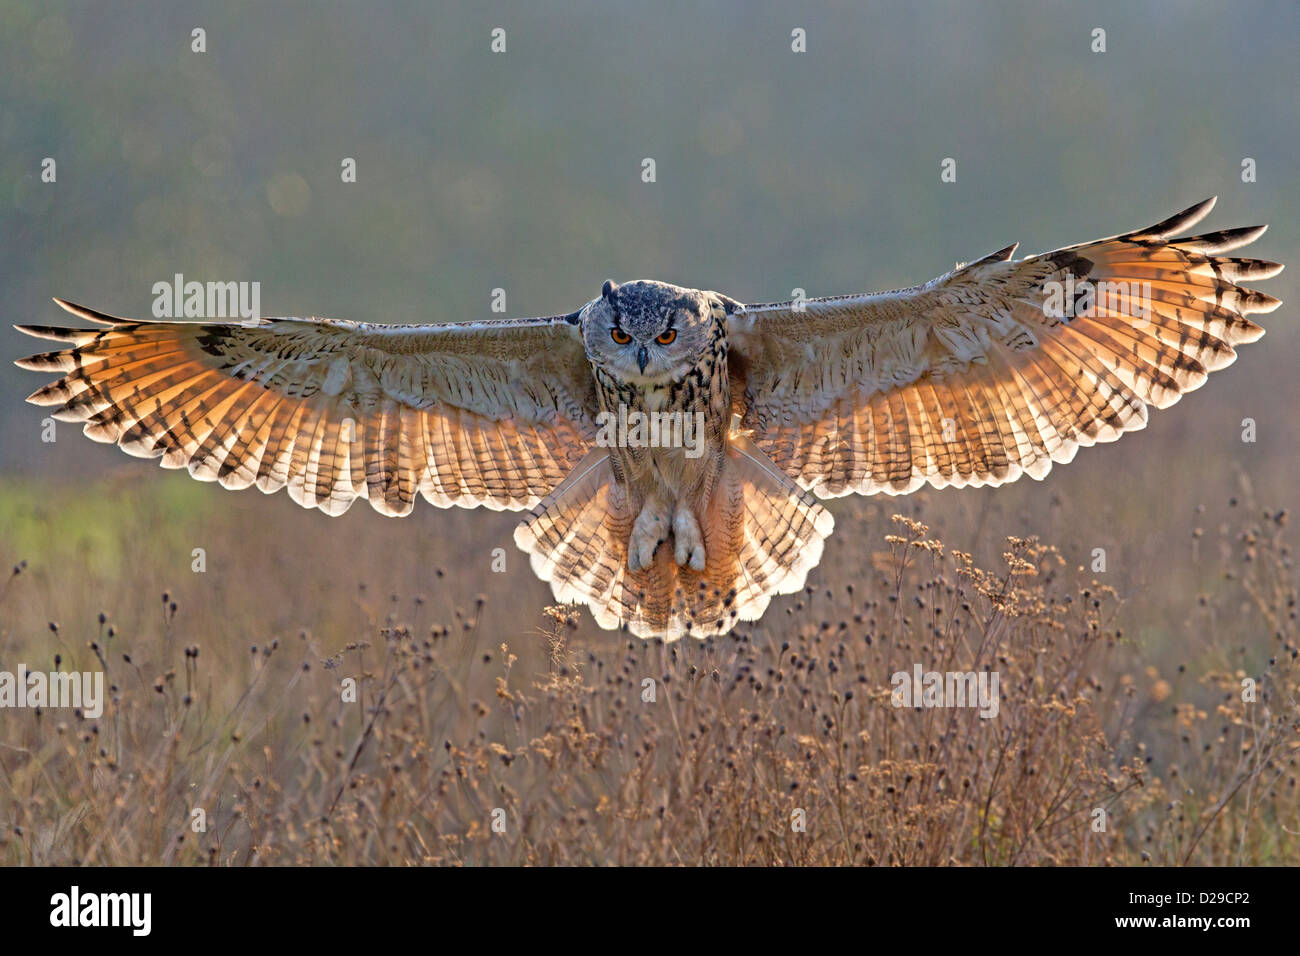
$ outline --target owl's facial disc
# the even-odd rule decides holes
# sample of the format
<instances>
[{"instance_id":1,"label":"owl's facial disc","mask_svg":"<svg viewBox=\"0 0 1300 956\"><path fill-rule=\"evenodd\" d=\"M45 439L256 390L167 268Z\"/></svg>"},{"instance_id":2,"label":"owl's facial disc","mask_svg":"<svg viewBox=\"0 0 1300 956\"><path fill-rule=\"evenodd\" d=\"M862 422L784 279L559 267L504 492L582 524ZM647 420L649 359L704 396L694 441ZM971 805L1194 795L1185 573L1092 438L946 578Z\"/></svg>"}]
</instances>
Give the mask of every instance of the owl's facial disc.
<instances>
[{"instance_id":1,"label":"owl's facial disc","mask_svg":"<svg viewBox=\"0 0 1300 956\"><path fill-rule=\"evenodd\" d=\"M649 280L639 280L619 285L606 281L602 294L584 320L584 338L589 358L628 383L646 386L680 379L693 367L708 339L705 330L710 307L700 292Z\"/></svg>"}]
</instances>

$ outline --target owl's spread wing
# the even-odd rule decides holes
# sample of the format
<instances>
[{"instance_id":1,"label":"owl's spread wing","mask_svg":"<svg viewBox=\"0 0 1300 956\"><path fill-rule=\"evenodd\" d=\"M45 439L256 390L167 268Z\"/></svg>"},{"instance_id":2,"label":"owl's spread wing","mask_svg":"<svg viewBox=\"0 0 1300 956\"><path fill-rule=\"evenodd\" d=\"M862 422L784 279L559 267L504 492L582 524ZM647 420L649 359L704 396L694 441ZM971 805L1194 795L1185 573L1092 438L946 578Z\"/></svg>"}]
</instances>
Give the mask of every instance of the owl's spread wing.
<instances>
[{"instance_id":1,"label":"owl's spread wing","mask_svg":"<svg viewBox=\"0 0 1300 956\"><path fill-rule=\"evenodd\" d=\"M342 514L356 498L365 498L381 513L400 516L411 512L417 490L433 505L520 509L530 507L558 484L594 441L595 390L574 315L445 325L394 326L321 319L280 318L221 324L123 320L59 301L66 310L107 328L75 329L19 326L19 330L69 346L18 361L22 368L65 373L29 397L34 404L56 406L55 419L85 422L84 434L140 457L160 457L163 468L187 468L192 476L232 489L255 485L268 494L286 486L293 501L332 514Z\"/></svg>"},{"instance_id":2,"label":"owl's spread wing","mask_svg":"<svg viewBox=\"0 0 1300 956\"><path fill-rule=\"evenodd\" d=\"M1264 334L1246 315L1274 310L1281 301L1235 282L1272 277L1283 268L1275 262L1221 256L1258 238L1266 227L1232 229L1184 239L1171 238L1202 219L1215 204L1212 198L1147 229L1013 261L1014 245L915 288L892 292L747 306L735 310L728 320L737 408L757 445L796 481L825 498L854 492L904 494L922 485L997 485L1027 474L1041 479L1054 462L1069 462L1078 449L1145 426L1148 404L1163 409L1235 359L1234 347Z\"/></svg>"}]
</instances>

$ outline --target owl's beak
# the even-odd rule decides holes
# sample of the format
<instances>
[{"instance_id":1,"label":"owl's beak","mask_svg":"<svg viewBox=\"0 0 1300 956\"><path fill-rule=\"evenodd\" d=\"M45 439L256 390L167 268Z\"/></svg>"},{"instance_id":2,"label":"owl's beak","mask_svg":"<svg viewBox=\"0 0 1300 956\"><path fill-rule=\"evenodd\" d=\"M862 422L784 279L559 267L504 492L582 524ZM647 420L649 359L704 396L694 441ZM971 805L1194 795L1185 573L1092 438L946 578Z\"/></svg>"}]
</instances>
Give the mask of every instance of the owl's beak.
<instances>
[{"instance_id":1,"label":"owl's beak","mask_svg":"<svg viewBox=\"0 0 1300 956\"><path fill-rule=\"evenodd\" d=\"M647 349L643 346L638 349L637 355L638 367L643 374L648 363L648 356Z\"/></svg>"}]
</instances>

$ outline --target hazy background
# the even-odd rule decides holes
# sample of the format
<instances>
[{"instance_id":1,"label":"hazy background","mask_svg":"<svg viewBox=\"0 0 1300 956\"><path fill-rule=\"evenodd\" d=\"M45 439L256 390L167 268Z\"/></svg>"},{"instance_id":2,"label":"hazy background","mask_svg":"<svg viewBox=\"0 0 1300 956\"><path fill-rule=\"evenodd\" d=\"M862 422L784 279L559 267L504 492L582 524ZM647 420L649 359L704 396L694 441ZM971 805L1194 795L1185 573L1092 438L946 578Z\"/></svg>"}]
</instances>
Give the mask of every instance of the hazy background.
<instances>
[{"instance_id":1,"label":"hazy background","mask_svg":"<svg viewBox=\"0 0 1300 956\"><path fill-rule=\"evenodd\" d=\"M995 492L943 492L901 501L835 503L842 530L828 545L823 564L851 565L879 547L890 509L916 506L951 547L996 555L1006 534L1043 534L1077 564L1106 547L1109 576L1128 602L1129 633L1158 651L1205 578L1191 529L1217 520L1248 481L1264 506L1295 505L1298 213L1300 5L1196 3L853 4L465 4L442 10L418 3L0 3L0 274L6 323L0 337L0 561L27 560L34 586L12 626L33 640L46 619L83 619L100 607L125 626L156 611L157 594L223 588L230 614L186 623L194 639L245 638L255 611L259 629L313 627L333 649L364 627L358 583L468 611L483 592L488 636L515 641L535 632L548 594L510 542L513 516L418 509L406 522L385 521L361 503L341 520L298 509L285 495L231 494L92 443L61 423L56 444L40 442L41 411L22 399L45 380L8 363L43 347L7 324L65 322L52 294L121 315L150 315L153 283L172 279L260 281L263 313L411 322L486 318L493 287L506 289L510 315L565 313L594 295L605 278L652 277L756 301L911 285L1019 239L1023 255L1150 224L1213 193L1221 199L1205 230L1269 221L1273 230L1247 253L1291 263L1293 269L1260 286L1288 303L1263 320L1269 335L1202 389L1119 443L1083 451L1072 465ZM489 574L490 550L508 548L510 573ZM209 549L207 575L190 572L192 548ZM57 184L40 182L42 158L57 160ZM342 158L356 158L358 182L340 182ZM939 182L943 158L957 159L957 182ZM207 53L190 52L192 28L206 29ZM494 27L506 29L507 53L489 51ZM1242 158L1258 162L1258 182L1241 182ZM791 53L793 28L807 30L807 53ZM642 158L656 159L657 183L641 182ZM1257 421L1258 442L1240 441L1244 417ZM1106 29L1107 53L1090 52L1095 27ZM764 623L780 633L782 598ZM599 639L585 616L582 640Z\"/></svg>"}]
</instances>

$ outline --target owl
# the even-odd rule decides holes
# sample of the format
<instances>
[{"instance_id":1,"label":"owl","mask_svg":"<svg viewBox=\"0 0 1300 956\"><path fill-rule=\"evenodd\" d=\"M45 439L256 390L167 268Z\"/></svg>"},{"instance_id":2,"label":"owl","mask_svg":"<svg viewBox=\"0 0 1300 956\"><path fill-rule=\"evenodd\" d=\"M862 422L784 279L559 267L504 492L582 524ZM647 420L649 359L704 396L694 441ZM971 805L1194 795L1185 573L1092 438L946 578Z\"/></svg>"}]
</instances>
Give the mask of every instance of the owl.
<instances>
[{"instance_id":1,"label":"owl","mask_svg":"<svg viewBox=\"0 0 1300 956\"><path fill-rule=\"evenodd\" d=\"M834 524L820 500L854 493L902 495L921 487L998 485L1028 475L1039 480L1079 449L1145 426L1149 407L1166 408L1235 358L1235 348L1264 334L1247 316L1275 310L1280 300L1237 284L1278 274L1279 263L1226 255L1261 236L1263 225L1174 238L1210 212L1212 198L1149 228L1016 260L1014 244L916 287L895 291L757 304L657 281L606 282L599 295L572 313L552 317L420 325L371 324L318 318L281 318L222 323L126 320L55 299L95 328L18 327L62 347L18 361L22 368L62 375L29 396L60 420L83 422L85 435L230 489L286 490L295 503L337 516L362 497L384 516L408 515L418 494L433 505L527 510L513 537L560 601L586 603L600 626L668 640L717 635L761 616L773 595L800 590Z\"/></svg>"}]
</instances>

